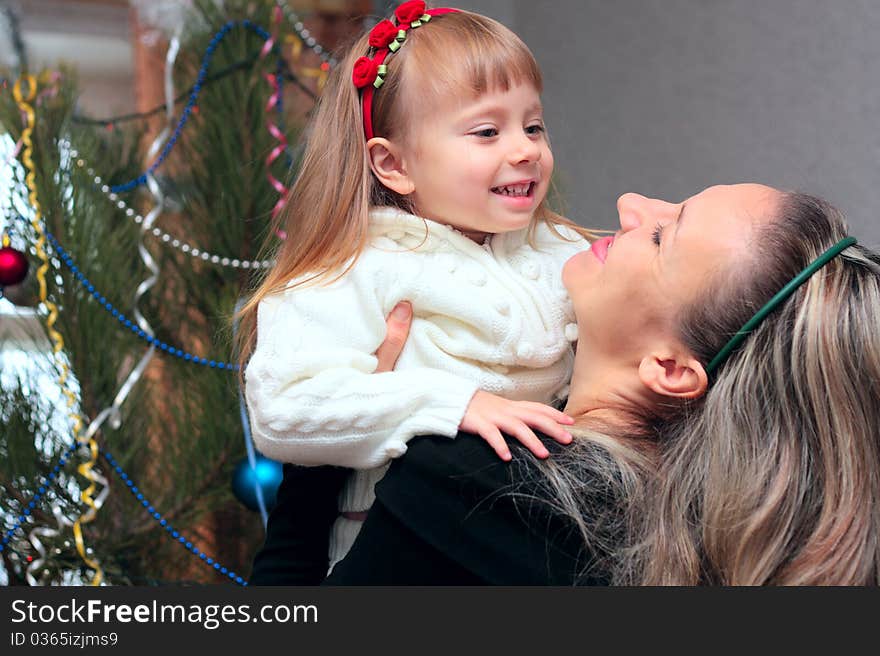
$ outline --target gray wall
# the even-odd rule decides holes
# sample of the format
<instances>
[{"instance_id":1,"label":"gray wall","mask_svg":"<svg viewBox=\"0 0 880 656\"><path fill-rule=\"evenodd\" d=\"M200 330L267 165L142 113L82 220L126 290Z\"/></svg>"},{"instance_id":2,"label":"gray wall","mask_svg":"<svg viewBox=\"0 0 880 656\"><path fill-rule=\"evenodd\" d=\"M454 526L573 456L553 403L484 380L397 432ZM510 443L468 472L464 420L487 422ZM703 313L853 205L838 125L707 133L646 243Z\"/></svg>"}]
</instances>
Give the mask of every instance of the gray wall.
<instances>
[{"instance_id":1,"label":"gray wall","mask_svg":"<svg viewBox=\"0 0 880 656\"><path fill-rule=\"evenodd\" d=\"M823 196L846 212L854 234L873 247L880 246L880 2L873 0L695 0L463 0L452 5L493 16L516 31L533 50L545 74L545 107L560 181L570 216L585 226L616 226L615 199L627 190L677 201L713 183L755 181Z\"/></svg>"}]
</instances>

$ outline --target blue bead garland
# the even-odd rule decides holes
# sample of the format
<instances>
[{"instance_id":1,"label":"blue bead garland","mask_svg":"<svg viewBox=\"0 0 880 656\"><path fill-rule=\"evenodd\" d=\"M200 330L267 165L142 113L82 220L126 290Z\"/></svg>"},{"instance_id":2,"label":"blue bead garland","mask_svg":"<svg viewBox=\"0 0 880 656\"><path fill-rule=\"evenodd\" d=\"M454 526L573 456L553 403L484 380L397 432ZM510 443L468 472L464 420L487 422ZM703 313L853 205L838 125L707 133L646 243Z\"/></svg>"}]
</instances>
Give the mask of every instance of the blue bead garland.
<instances>
[{"instance_id":1,"label":"blue bead garland","mask_svg":"<svg viewBox=\"0 0 880 656\"><path fill-rule=\"evenodd\" d=\"M221 565L214 559L196 547L176 530L154 507L144 496L130 478L106 450L100 448L99 452L124 482L129 490L147 511L171 537L177 541L209 566L240 586L247 586L248 582L235 572ZM60 458L15 523L4 535L0 543L0 552L4 551L11 539L12 534L23 524L46 492L49 485L53 483L61 469L75 450L80 445L75 441Z\"/></svg>"},{"instance_id":2,"label":"blue bead garland","mask_svg":"<svg viewBox=\"0 0 880 656\"><path fill-rule=\"evenodd\" d=\"M125 183L109 187L113 193L117 193L129 191L139 186L146 184L148 175L152 174L165 160L179 137L196 103L198 96L206 77L214 52L222 39L235 27L240 23L236 21L229 21L214 35L206 49L196 81L187 103L182 112L181 117L172 135L165 145L157 160L141 175ZM240 24L244 27L254 32L265 41L269 40L271 37L267 31L246 18ZM278 53L277 46L273 46L272 51Z\"/></svg>"},{"instance_id":3,"label":"blue bead garland","mask_svg":"<svg viewBox=\"0 0 880 656\"><path fill-rule=\"evenodd\" d=\"M233 571L221 565L214 559L201 550L172 526L155 508L137 487L109 452L101 448L99 452L126 485L133 495L166 532L171 538L179 543L190 552L216 571L225 576L238 585L247 586L247 581Z\"/></svg>"},{"instance_id":4,"label":"blue bead garland","mask_svg":"<svg viewBox=\"0 0 880 656\"><path fill-rule=\"evenodd\" d=\"M107 312L126 328L140 338L163 351L189 362L210 367L214 369L223 369L237 372L240 368L238 364L211 360L186 352L169 345L146 333L122 313L113 307L111 303L99 293L86 277L81 273L70 257L50 232L44 231L47 238L57 252L60 259L71 271L76 278Z\"/></svg>"},{"instance_id":5,"label":"blue bead garland","mask_svg":"<svg viewBox=\"0 0 880 656\"><path fill-rule=\"evenodd\" d=\"M48 487L55 479L60 471L60 468L66 464L67 460L79 444L73 443L62 456L41 485L23 512L17 519L14 525L4 535L0 543L0 552L4 551L11 539L12 534L17 530L31 513L36 505L46 492Z\"/></svg>"}]
</instances>

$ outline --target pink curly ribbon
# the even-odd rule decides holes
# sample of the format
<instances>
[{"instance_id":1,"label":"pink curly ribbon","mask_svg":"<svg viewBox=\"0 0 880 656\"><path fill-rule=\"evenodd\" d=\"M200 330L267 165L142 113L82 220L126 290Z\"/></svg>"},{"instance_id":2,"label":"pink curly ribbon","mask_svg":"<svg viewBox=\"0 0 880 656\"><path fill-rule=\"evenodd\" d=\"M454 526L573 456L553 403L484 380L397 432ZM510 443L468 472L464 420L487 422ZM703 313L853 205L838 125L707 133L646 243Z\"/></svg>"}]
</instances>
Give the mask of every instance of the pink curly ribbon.
<instances>
[{"instance_id":1,"label":"pink curly ribbon","mask_svg":"<svg viewBox=\"0 0 880 656\"><path fill-rule=\"evenodd\" d=\"M265 41L259 55L260 58L264 58L272 49L274 45L275 41L274 33L270 38Z\"/></svg>"},{"instance_id":2,"label":"pink curly ribbon","mask_svg":"<svg viewBox=\"0 0 880 656\"><path fill-rule=\"evenodd\" d=\"M264 74L265 78L272 88L273 92L268 101L265 110L269 116L267 129L274 139L279 142L271 151L266 158L266 174L270 184L280 197L271 212L273 220L283 207L286 201L287 189L279 180L272 175L271 166L278 157L284 152L288 145L286 137L279 127L272 119L272 113L280 101L280 86L275 74Z\"/></svg>"},{"instance_id":3,"label":"pink curly ribbon","mask_svg":"<svg viewBox=\"0 0 880 656\"><path fill-rule=\"evenodd\" d=\"M279 198L271 212L272 219L274 219L284 206L286 201L287 189L282 182L272 175L271 166L278 157L284 152L288 145L287 138L273 119L273 111L280 105L281 99L280 85L276 75L266 73L264 77L272 89L272 93L266 104L265 110L267 114L269 132L278 143L267 156L265 162L267 179L274 190L279 194ZM272 37L265 42L260 54L261 58L266 56L272 49L283 16L280 6L276 5L273 12L272 25ZM280 229L276 229L276 235L281 239L286 239L286 232Z\"/></svg>"},{"instance_id":4,"label":"pink curly ribbon","mask_svg":"<svg viewBox=\"0 0 880 656\"><path fill-rule=\"evenodd\" d=\"M45 97L54 98L57 94L59 90L58 83L62 76L59 71L52 71L42 76L42 80L47 86L36 95L36 102L41 102Z\"/></svg>"}]
</instances>

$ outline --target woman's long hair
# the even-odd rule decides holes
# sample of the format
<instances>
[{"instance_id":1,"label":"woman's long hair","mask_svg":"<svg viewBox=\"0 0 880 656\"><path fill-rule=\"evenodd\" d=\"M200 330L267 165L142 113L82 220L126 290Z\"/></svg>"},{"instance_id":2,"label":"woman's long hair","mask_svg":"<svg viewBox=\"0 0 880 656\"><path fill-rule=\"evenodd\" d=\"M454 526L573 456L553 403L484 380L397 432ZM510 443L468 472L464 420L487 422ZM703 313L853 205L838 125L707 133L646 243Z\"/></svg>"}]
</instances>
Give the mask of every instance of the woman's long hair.
<instances>
[{"instance_id":1,"label":"woman's long hair","mask_svg":"<svg viewBox=\"0 0 880 656\"><path fill-rule=\"evenodd\" d=\"M287 285L331 281L347 273L368 243L368 210L373 206L394 206L408 212L413 210L407 197L395 194L380 184L370 169L365 140L359 91L351 81L355 60L368 53L368 34L363 34L331 74L309 125L307 141L301 165L275 227L286 230L288 237L273 254L272 239L263 250L263 255L276 260L236 315L242 325L238 333L238 357L242 373L256 342L256 315L259 302L268 295L282 291ZM542 75L532 53L512 31L488 17L464 11L440 16L420 28L409 30L403 47L388 59L385 82L373 97L374 134L394 140L410 137L421 128L420 118L433 99L448 94L466 97L494 89L506 90L519 84L532 84L539 92L543 89ZM551 211L543 201L536 210L531 229L540 221L552 227L563 224L590 239L593 234Z\"/></svg>"},{"instance_id":2,"label":"woman's long hair","mask_svg":"<svg viewBox=\"0 0 880 656\"><path fill-rule=\"evenodd\" d=\"M655 585L840 585L880 584L880 255L854 245L826 265L766 319L719 370L704 398L677 406L671 417L640 419L628 433L591 428L587 440L578 440L561 461L542 463L554 504L578 522L587 543L594 537L593 522L604 513L621 513L616 547L610 549L615 582ZM779 206L777 219L759 228L753 238L753 259L715 277L701 299L679 316L680 338L705 365L764 303L827 248L846 236L846 226L836 210L820 200L800 193L787 193ZM592 476L612 483L617 506L597 512L595 501L577 494L578 481ZM590 454L604 444L608 456L603 461ZM599 474L588 471L601 463Z\"/></svg>"}]
</instances>

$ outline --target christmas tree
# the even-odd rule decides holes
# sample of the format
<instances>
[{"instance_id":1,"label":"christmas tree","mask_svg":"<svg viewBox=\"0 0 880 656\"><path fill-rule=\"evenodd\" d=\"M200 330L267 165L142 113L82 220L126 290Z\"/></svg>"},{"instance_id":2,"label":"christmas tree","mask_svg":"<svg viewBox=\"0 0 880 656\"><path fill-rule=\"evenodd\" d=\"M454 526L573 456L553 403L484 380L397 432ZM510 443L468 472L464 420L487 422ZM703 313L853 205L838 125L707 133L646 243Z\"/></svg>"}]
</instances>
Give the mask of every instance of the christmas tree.
<instances>
[{"instance_id":1,"label":"christmas tree","mask_svg":"<svg viewBox=\"0 0 880 656\"><path fill-rule=\"evenodd\" d=\"M333 60L283 2L202 1L168 34L164 104L141 116L101 120L78 115L76 70L69 68L38 72L6 71L0 96L0 149L5 248L0 261L5 296L15 310L0 317L0 485L1 573L7 584L117 584L244 583L263 536L263 514L243 506L266 509L278 463L255 474L251 467L232 336L235 306L272 262L272 248L289 236L272 226L297 163L297 137Z\"/></svg>"}]
</instances>

